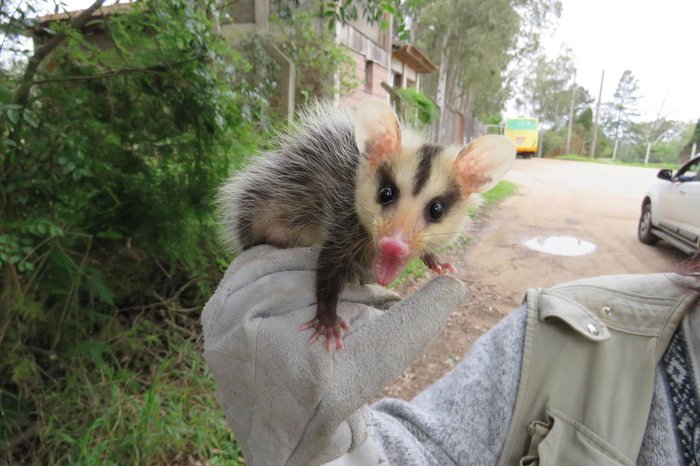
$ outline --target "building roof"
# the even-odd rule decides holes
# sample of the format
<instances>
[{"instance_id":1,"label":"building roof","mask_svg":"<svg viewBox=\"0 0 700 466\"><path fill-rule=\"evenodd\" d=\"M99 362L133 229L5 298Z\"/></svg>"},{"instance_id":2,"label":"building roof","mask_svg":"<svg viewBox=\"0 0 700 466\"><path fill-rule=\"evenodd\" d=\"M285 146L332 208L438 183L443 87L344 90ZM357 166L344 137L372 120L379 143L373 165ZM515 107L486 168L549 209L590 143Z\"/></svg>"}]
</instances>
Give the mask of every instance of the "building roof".
<instances>
[{"instance_id":1,"label":"building roof","mask_svg":"<svg viewBox=\"0 0 700 466\"><path fill-rule=\"evenodd\" d=\"M122 3L99 7L92 15L93 17L98 18L126 12L131 10L134 5L131 3ZM70 20L80 15L84 10L77 10L73 11L68 11L39 17L38 20L40 24L45 25L49 23Z\"/></svg>"},{"instance_id":2,"label":"building roof","mask_svg":"<svg viewBox=\"0 0 700 466\"><path fill-rule=\"evenodd\" d=\"M394 44L393 49L392 56L405 63L415 70L419 73L430 73L435 71L439 68L433 63L416 47L412 45L408 45L402 46Z\"/></svg>"}]
</instances>

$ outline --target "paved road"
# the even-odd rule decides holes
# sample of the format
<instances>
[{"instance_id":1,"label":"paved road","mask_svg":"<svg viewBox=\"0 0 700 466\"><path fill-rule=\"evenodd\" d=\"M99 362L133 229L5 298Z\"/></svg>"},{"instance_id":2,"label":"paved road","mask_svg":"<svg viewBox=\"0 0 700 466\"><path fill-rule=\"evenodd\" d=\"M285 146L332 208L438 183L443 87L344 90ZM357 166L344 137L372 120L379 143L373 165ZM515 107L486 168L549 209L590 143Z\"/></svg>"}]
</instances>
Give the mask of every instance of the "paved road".
<instances>
[{"instance_id":1,"label":"paved road","mask_svg":"<svg viewBox=\"0 0 700 466\"><path fill-rule=\"evenodd\" d=\"M661 243L656 247L647 246L637 241L636 230L643 194L654 179L658 170L545 159L518 160L506 179L518 185L518 192L484 214L472 232L475 241L466 248L456 247L440 257L456 265L459 276L469 288L469 296L461 308L451 315L442 333L421 358L409 367L401 377L385 390L385 395L409 399L447 372L468 350L475 340L520 304L527 289L533 287L548 287L571 280L605 274L644 273L671 271L687 256ZM535 237L568 236L592 243L596 247L593 252L577 257L554 255L536 251L525 246L525 242ZM415 289L421 283L409 285L398 291L405 295Z\"/></svg>"}]
</instances>

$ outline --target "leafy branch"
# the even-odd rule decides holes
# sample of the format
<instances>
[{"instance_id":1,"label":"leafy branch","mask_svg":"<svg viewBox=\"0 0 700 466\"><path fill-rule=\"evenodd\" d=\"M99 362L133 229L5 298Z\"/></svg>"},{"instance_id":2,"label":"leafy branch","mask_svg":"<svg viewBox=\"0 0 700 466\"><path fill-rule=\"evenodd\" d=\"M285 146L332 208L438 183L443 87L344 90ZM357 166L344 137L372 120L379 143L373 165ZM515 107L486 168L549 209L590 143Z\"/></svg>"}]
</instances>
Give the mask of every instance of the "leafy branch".
<instances>
[{"instance_id":1,"label":"leafy branch","mask_svg":"<svg viewBox=\"0 0 700 466\"><path fill-rule=\"evenodd\" d=\"M34 77L41 62L65 40L67 36L66 30L57 34L45 44L38 48L28 62L24 72L19 86L15 93L13 102L23 107L27 104L32 86L34 83ZM70 28L76 30L81 30L91 18L94 12L101 7L105 0L97 0L91 6L86 9L71 22Z\"/></svg>"}]
</instances>

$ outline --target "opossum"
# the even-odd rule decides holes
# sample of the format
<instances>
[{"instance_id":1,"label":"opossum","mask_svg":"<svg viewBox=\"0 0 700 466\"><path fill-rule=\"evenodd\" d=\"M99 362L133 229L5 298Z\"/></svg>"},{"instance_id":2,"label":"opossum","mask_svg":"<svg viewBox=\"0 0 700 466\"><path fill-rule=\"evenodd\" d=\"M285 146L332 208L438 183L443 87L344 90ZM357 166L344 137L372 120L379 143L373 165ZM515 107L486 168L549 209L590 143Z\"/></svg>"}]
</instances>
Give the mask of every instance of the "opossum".
<instances>
[{"instance_id":1,"label":"opossum","mask_svg":"<svg viewBox=\"0 0 700 466\"><path fill-rule=\"evenodd\" d=\"M299 330L316 329L309 339L310 344L325 335L327 351L343 348L341 329L347 331L350 327L337 313L338 299L345 283L350 281L371 282L387 285L394 281L411 261L420 256L429 268L440 274L456 270L449 264L441 263L434 253L460 235L469 219L468 212L475 193L490 190L511 167L515 158L515 147L509 139L494 135L483 136L464 147L427 143L423 135L400 125L396 115L387 103L366 99L355 112L322 104L307 109L287 131L278 137L277 148L254 159L248 167L232 176L219 190L218 201L227 242L239 251L263 243L281 247L316 246L320 248L317 262L316 283L317 308L315 318L301 326Z\"/></svg>"}]
</instances>

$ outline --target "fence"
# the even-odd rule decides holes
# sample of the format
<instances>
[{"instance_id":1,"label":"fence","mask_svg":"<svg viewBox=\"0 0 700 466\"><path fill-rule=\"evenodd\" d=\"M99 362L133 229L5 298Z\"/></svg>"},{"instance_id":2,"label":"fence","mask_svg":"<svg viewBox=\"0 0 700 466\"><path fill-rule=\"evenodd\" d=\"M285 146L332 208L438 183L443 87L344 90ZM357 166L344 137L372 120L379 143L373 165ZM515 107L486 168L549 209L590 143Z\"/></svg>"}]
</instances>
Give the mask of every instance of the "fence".
<instances>
[{"instance_id":1,"label":"fence","mask_svg":"<svg viewBox=\"0 0 700 466\"><path fill-rule=\"evenodd\" d=\"M454 144L463 145L480 136L486 133L486 129L483 123L474 117L467 116L453 108L447 107L443 116L435 122L433 130L438 135L438 141L443 144ZM439 127L442 122L442 128Z\"/></svg>"}]
</instances>

